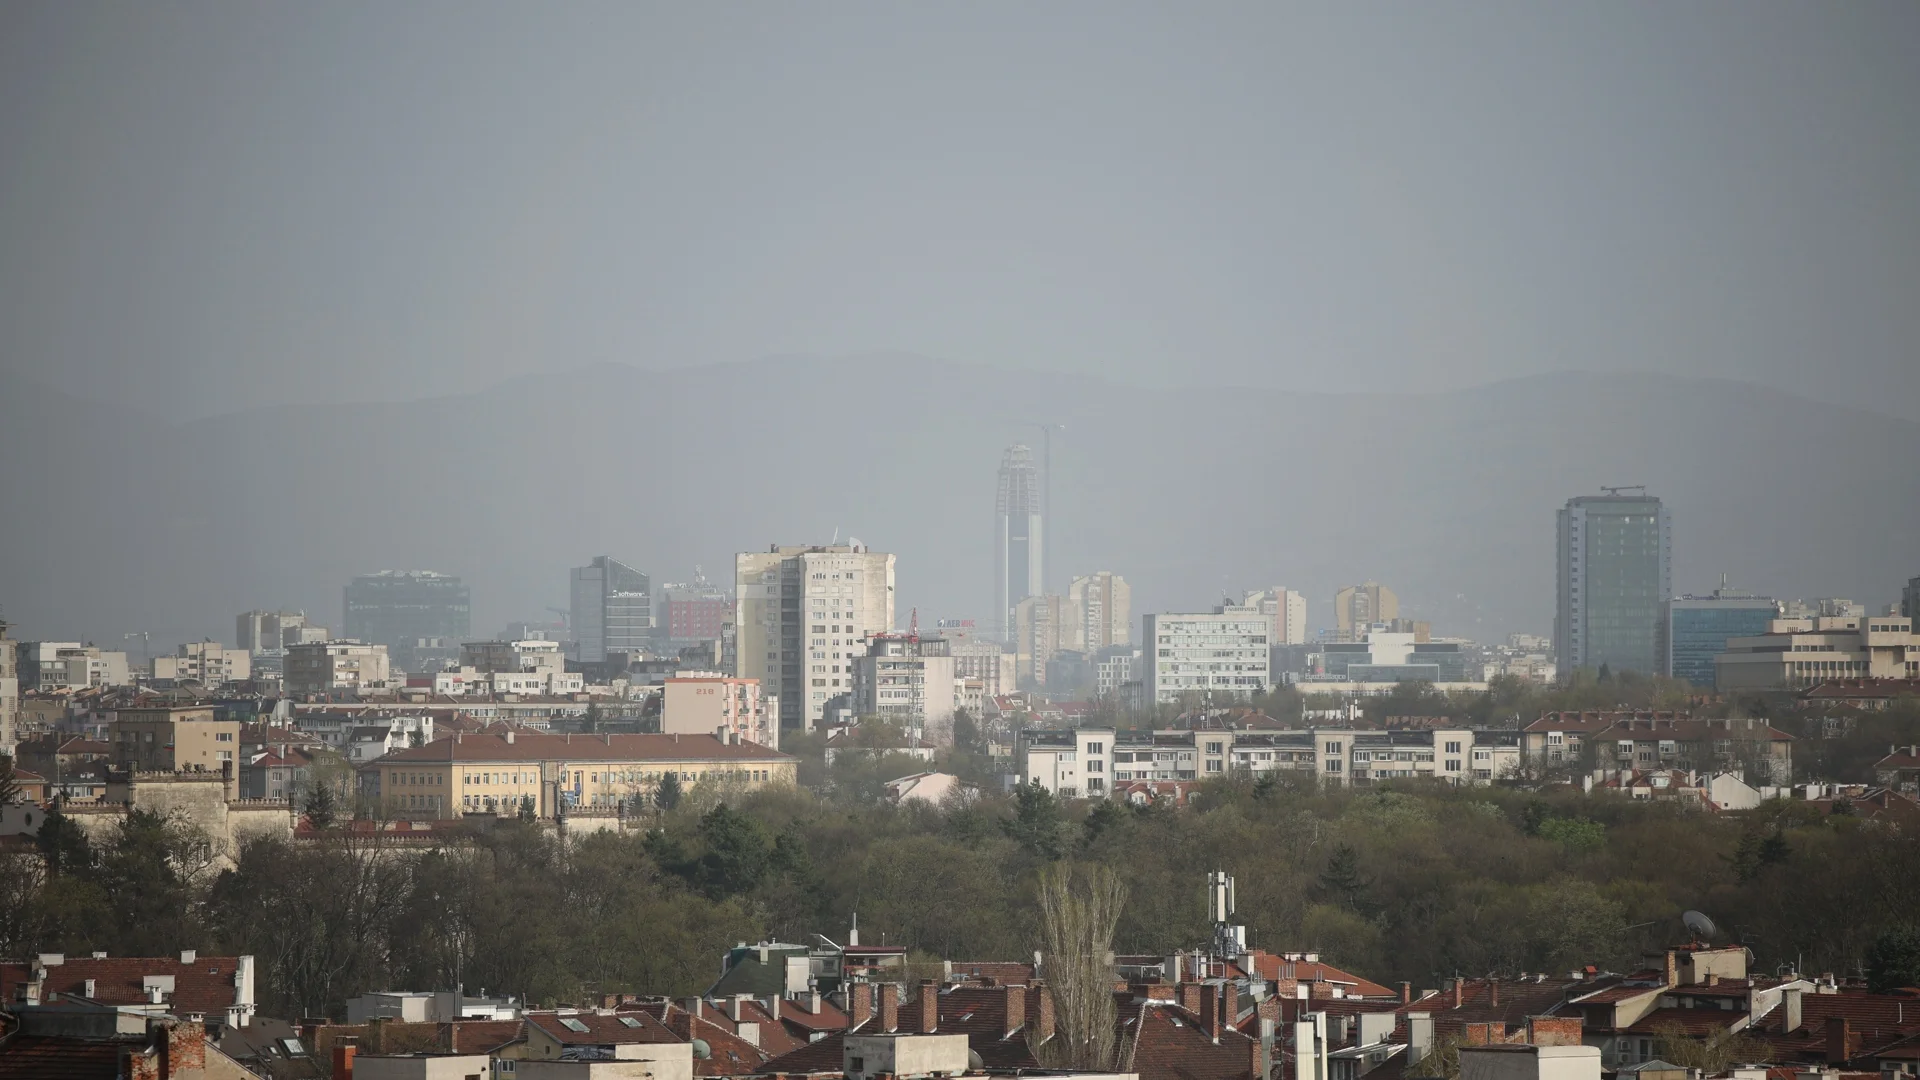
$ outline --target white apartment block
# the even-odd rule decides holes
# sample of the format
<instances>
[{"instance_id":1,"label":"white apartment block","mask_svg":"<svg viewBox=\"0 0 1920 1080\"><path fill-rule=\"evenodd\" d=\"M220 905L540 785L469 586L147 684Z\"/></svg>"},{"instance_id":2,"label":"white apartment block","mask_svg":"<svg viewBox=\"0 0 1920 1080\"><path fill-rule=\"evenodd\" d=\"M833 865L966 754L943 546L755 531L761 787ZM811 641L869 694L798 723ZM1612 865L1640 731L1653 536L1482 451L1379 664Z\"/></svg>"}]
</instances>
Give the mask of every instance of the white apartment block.
<instances>
[{"instance_id":1,"label":"white apartment block","mask_svg":"<svg viewBox=\"0 0 1920 1080\"><path fill-rule=\"evenodd\" d=\"M1144 617L1145 691L1151 704L1177 704L1184 695L1212 695L1216 702L1262 694L1270 688L1270 617L1251 607L1224 606L1208 614L1150 614Z\"/></svg>"},{"instance_id":2,"label":"white apartment block","mask_svg":"<svg viewBox=\"0 0 1920 1080\"><path fill-rule=\"evenodd\" d=\"M822 721L830 700L853 694L855 661L866 652L865 639L891 630L894 617L895 555L875 552L856 542L837 546L773 546L767 551L736 555L736 625L737 675L753 679L778 698L781 727L811 730Z\"/></svg>"},{"instance_id":3,"label":"white apartment block","mask_svg":"<svg viewBox=\"0 0 1920 1080\"><path fill-rule=\"evenodd\" d=\"M1116 650L1095 660L1095 694L1097 698L1107 698L1121 695L1127 684L1142 681L1145 666L1143 653L1140 649Z\"/></svg>"},{"instance_id":4,"label":"white apartment block","mask_svg":"<svg viewBox=\"0 0 1920 1080\"><path fill-rule=\"evenodd\" d=\"M1134 781L1204 781L1241 769L1256 776L1278 772L1309 777L1327 786L1365 785L1380 780L1416 778L1445 780L1457 784L1489 784L1519 767L1521 749L1518 731L1305 729L1292 731L1166 730L1152 732L1085 728L1060 731L1022 731L1014 753L1017 782L1037 785L1063 797L1103 797Z\"/></svg>"},{"instance_id":5,"label":"white apartment block","mask_svg":"<svg viewBox=\"0 0 1920 1080\"><path fill-rule=\"evenodd\" d=\"M131 681L126 653L105 651L97 647L76 642L28 642L17 646L18 680L28 690L49 690L76 687L129 685Z\"/></svg>"},{"instance_id":6,"label":"white apartment block","mask_svg":"<svg viewBox=\"0 0 1920 1080\"><path fill-rule=\"evenodd\" d=\"M288 694L322 693L387 688L392 680L387 647L345 639L325 642L295 645L287 649L284 671L284 688Z\"/></svg>"},{"instance_id":7,"label":"white apartment block","mask_svg":"<svg viewBox=\"0 0 1920 1080\"><path fill-rule=\"evenodd\" d=\"M906 730L924 736L929 728L941 729L951 721L957 700L955 658L946 653L947 643L938 639L914 641L900 635L878 635L868 640L865 654L855 660L854 711L859 716L875 716L899 722Z\"/></svg>"},{"instance_id":8,"label":"white apartment block","mask_svg":"<svg viewBox=\"0 0 1920 1080\"><path fill-rule=\"evenodd\" d=\"M432 691L435 695L458 696L494 696L510 694L521 695L558 696L585 693L585 678L583 674L550 669L488 671L464 665L458 668L431 673Z\"/></svg>"},{"instance_id":9,"label":"white apartment block","mask_svg":"<svg viewBox=\"0 0 1920 1080\"><path fill-rule=\"evenodd\" d=\"M210 687L251 678L251 654L244 649L232 648L210 641L180 644L174 657L155 657L152 662L153 678L195 682Z\"/></svg>"},{"instance_id":10,"label":"white apartment block","mask_svg":"<svg viewBox=\"0 0 1920 1080\"><path fill-rule=\"evenodd\" d=\"M1725 652L1715 658L1715 686L1722 691L1802 686L1838 679L1881 678L1904 679L1920 678L1920 634L1915 633L1914 620L1904 616L1866 616L1862 615L1774 619L1767 635L1728 639Z\"/></svg>"}]
</instances>

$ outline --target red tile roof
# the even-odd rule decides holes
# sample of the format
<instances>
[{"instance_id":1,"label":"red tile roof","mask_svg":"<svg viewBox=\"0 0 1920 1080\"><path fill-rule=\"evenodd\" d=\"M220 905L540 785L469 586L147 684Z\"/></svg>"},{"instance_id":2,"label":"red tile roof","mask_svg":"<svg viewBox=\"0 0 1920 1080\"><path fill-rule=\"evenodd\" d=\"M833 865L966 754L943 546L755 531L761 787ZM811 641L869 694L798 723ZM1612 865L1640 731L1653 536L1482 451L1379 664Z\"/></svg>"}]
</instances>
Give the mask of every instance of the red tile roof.
<instances>
[{"instance_id":1,"label":"red tile roof","mask_svg":"<svg viewBox=\"0 0 1920 1080\"><path fill-rule=\"evenodd\" d=\"M687 1041L649 1014L636 1012L613 1015L588 1011L566 1016L553 1012L528 1012L526 1022L564 1045L658 1044ZM578 1022L586 1031L574 1031L564 1021Z\"/></svg>"},{"instance_id":2,"label":"red tile roof","mask_svg":"<svg viewBox=\"0 0 1920 1080\"><path fill-rule=\"evenodd\" d=\"M1137 1072L1142 1080L1265 1080L1253 1074L1258 1041L1225 1026L1217 1043L1200 1026L1199 1018L1177 1006L1163 1002L1143 1000L1122 1007L1116 1027L1121 1048L1120 1071Z\"/></svg>"},{"instance_id":3,"label":"red tile roof","mask_svg":"<svg viewBox=\"0 0 1920 1080\"><path fill-rule=\"evenodd\" d=\"M0 1080L119 1080L121 1055L129 1050L138 1051L144 1047L146 1039L97 1040L72 1038L15 1036L0 1042Z\"/></svg>"},{"instance_id":4,"label":"red tile roof","mask_svg":"<svg viewBox=\"0 0 1920 1080\"><path fill-rule=\"evenodd\" d=\"M1702 1037L1726 1030L1735 1023L1747 1019L1745 1009L1735 1010L1712 1008L1656 1008L1624 1030L1628 1034L1655 1036L1675 1027L1688 1036ZM1688 991L1693 987L1681 988Z\"/></svg>"},{"instance_id":5,"label":"red tile roof","mask_svg":"<svg viewBox=\"0 0 1920 1080\"><path fill-rule=\"evenodd\" d=\"M224 1020L227 1009L235 1005L238 957L196 956L192 964L183 964L178 956L154 958L94 958L69 956L61 964L49 966L42 995L54 993L89 996L91 1000L110 1005L136 1005L148 1002L142 981L145 976L173 976L175 989L166 1000L176 1013L199 1013L216 1022ZM0 1004L17 1002L31 976L31 962L0 962ZM84 995L87 980L95 981L94 994Z\"/></svg>"},{"instance_id":6,"label":"red tile roof","mask_svg":"<svg viewBox=\"0 0 1920 1080\"><path fill-rule=\"evenodd\" d=\"M1255 973L1259 978L1271 981L1288 978L1303 982L1322 982L1344 985L1346 994L1367 997L1397 997L1397 991L1324 963L1286 960L1282 955L1260 952L1253 953Z\"/></svg>"},{"instance_id":7,"label":"red tile roof","mask_svg":"<svg viewBox=\"0 0 1920 1080\"><path fill-rule=\"evenodd\" d=\"M464 1020L451 1023L450 1051L457 1054L476 1054L487 1053L520 1039L523 1033L523 1022L518 1020L485 1021L481 1020Z\"/></svg>"}]
</instances>

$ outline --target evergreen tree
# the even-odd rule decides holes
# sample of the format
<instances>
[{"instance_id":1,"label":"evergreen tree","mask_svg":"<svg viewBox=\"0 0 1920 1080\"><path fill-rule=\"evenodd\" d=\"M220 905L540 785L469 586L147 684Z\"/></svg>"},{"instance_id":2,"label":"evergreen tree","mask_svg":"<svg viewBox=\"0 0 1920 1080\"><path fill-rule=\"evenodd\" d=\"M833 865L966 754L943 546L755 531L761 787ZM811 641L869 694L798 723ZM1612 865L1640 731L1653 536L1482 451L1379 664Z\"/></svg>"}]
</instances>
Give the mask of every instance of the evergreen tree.
<instances>
[{"instance_id":1,"label":"evergreen tree","mask_svg":"<svg viewBox=\"0 0 1920 1080\"><path fill-rule=\"evenodd\" d=\"M0 807L18 801L24 801L24 793L17 780L13 757L0 755ZM0 647L10 647L1 644Z\"/></svg>"},{"instance_id":2,"label":"evergreen tree","mask_svg":"<svg viewBox=\"0 0 1920 1080\"><path fill-rule=\"evenodd\" d=\"M1319 879L1320 886L1340 905L1352 909L1358 909L1360 895L1372 883L1362 875L1359 869L1357 850L1350 844L1343 843L1334 848L1327 865Z\"/></svg>"},{"instance_id":3,"label":"evergreen tree","mask_svg":"<svg viewBox=\"0 0 1920 1080\"><path fill-rule=\"evenodd\" d=\"M1911 924L1889 928L1880 933L1869 950L1866 961L1869 989L1875 993L1886 993L1902 987L1920 986L1920 929Z\"/></svg>"},{"instance_id":4,"label":"evergreen tree","mask_svg":"<svg viewBox=\"0 0 1920 1080\"><path fill-rule=\"evenodd\" d=\"M1024 784L1016 788L1014 814L1003 826L1008 836L1028 852L1051 861L1059 858L1062 852L1062 816L1058 802L1050 792L1036 784Z\"/></svg>"},{"instance_id":5,"label":"evergreen tree","mask_svg":"<svg viewBox=\"0 0 1920 1080\"><path fill-rule=\"evenodd\" d=\"M86 833L60 810L58 803L48 813L35 840L46 862L49 873L55 875L84 873L94 865L95 857Z\"/></svg>"},{"instance_id":6,"label":"evergreen tree","mask_svg":"<svg viewBox=\"0 0 1920 1080\"><path fill-rule=\"evenodd\" d=\"M654 802L663 811L670 811L676 808L681 800L683 794L679 774L674 771L667 771L661 778L654 794Z\"/></svg>"},{"instance_id":7,"label":"evergreen tree","mask_svg":"<svg viewBox=\"0 0 1920 1080\"><path fill-rule=\"evenodd\" d=\"M306 795L304 811L310 825L317 830L330 830L337 824L338 810L338 799L331 783L323 778L312 782Z\"/></svg>"}]
</instances>

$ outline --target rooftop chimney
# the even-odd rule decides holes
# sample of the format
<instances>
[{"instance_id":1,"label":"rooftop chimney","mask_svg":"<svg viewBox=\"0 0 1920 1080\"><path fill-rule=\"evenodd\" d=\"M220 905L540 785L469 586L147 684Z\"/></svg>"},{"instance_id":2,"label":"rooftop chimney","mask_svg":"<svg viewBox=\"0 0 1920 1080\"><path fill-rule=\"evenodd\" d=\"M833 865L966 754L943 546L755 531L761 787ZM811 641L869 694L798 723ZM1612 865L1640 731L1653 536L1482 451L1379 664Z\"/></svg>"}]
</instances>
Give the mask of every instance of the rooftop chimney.
<instances>
[{"instance_id":1,"label":"rooftop chimney","mask_svg":"<svg viewBox=\"0 0 1920 1080\"><path fill-rule=\"evenodd\" d=\"M850 1028L858 1028L869 1020L873 1013L873 987L871 983L857 982L851 985L848 995L848 1007Z\"/></svg>"},{"instance_id":2,"label":"rooftop chimney","mask_svg":"<svg viewBox=\"0 0 1920 1080\"><path fill-rule=\"evenodd\" d=\"M333 1048L332 1061L332 1080L352 1080L354 1069L354 1061L358 1047L350 1043L336 1043Z\"/></svg>"},{"instance_id":3,"label":"rooftop chimney","mask_svg":"<svg viewBox=\"0 0 1920 1080\"><path fill-rule=\"evenodd\" d=\"M1027 1007L1027 988L1018 986L1002 987L1005 1013L1002 1039L1008 1038L1025 1024ZM1034 1040L1029 1040L1029 1045L1034 1045Z\"/></svg>"},{"instance_id":4,"label":"rooftop chimney","mask_svg":"<svg viewBox=\"0 0 1920 1080\"><path fill-rule=\"evenodd\" d=\"M1054 1001L1049 989L1045 984L1037 981L1030 989L1033 998L1029 1003L1029 1012L1034 1018L1030 1024L1029 1045L1037 1045L1045 1042L1053 1037L1055 1030Z\"/></svg>"},{"instance_id":5,"label":"rooftop chimney","mask_svg":"<svg viewBox=\"0 0 1920 1080\"><path fill-rule=\"evenodd\" d=\"M1803 1024L1803 990L1797 986L1783 990L1782 996L1783 1024L1783 1033L1790 1033L1800 1030Z\"/></svg>"},{"instance_id":6,"label":"rooftop chimney","mask_svg":"<svg viewBox=\"0 0 1920 1080\"><path fill-rule=\"evenodd\" d=\"M191 965L196 962L196 950L182 950L179 955L181 965Z\"/></svg>"},{"instance_id":7,"label":"rooftop chimney","mask_svg":"<svg viewBox=\"0 0 1920 1080\"><path fill-rule=\"evenodd\" d=\"M939 985L932 981L922 979L918 987L919 1011L919 1031L924 1034L930 1034L938 1030Z\"/></svg>"},{"instance_id":8,"label":"rooftop chimney","mask_svg":"<svg viewBox=\"0 0 1920 1080\"><path fill-rule=\"evenodd\" d=\"M1201 1030L1215 1043L1219 1042L1221 1030L1220 988L1207 984L1199 986L1200 997L1199 1021Z\"/></svg>"},{"instance_id":9,"label":"rooftop chimney","mask_svg":"<svg viewBox=\"0 0 1920 1080\"><path fill-rule=\"evenodd\" d=\"M1825 1059L1828 1063L1843 1063L1850 1059L1852 1055L1850 1020L1843 1016L1829 1016L1826 1021L1826 1036Z\"/></svg>"},{"instance_id":10,"label":"rooftop chimney","mask_svg":"<svg viewBox=\"0 0 1920 1080\"><path fill-rule=\"evenodd\" d=\"M1403 981L1399 983L1400 989L1400 1001L1403 1005L1412 1003L1412 990L1411 983L1407 981Z\"/></svg>"},{"instance_id":11,"label":"rooftop chimney","mask_svg":"<svg viewBox=\"0 0 1920 1080\"><path fill-rule=\"evenodd\" d=\"M1452 980L1452 1007L1458 1009L1462 1006L1464 979L1457 977Z\"/></svg>"},{"instance_id":12,"label":"rooftop chimney","mask_svg":"<svg viewBox=\"0 0 1920 1080\"><path fill-rule=\"evenodd\" d=\"M880 986L880 1030L884 1032L895 1032L898 1028L899 986L888 981Z\"/></svg>"}]
</instances>

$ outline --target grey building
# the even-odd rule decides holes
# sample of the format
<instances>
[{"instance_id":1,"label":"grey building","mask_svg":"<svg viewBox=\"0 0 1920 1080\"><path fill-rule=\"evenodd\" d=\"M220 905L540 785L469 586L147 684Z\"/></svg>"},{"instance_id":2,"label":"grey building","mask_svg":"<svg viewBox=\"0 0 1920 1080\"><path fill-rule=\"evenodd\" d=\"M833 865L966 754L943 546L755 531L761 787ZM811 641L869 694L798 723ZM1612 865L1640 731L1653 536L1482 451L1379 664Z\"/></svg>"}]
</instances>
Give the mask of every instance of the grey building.
<instances>
[{"instance_id":1,"label":"grey building","mask_svg":"<svg viewBox=\"0 0 1920 1080\"><path fill-rule=\"evenodd\" d=\"M1044 593L1044 529L1041 478L1029 448L1022 443L1006 448L998 475L996 505L995 558L995 589L992 611L996 632L1003 641L1011 638L1015 623L1014 610L1023 599Z\"/></svg>"},{"instance_id":2,"label":"grey building","mask_svg":"<svg viewBox=\"0 0 1920 1080\"><path fill-rule=\"evenodd\" d=\"M573 636L577 646L577 660L588 663L605 662L610 652L637 653L651 651L654 621L649 575L608 556L600 556L584 567L573 568L570 577L570 605Z\"/></svg>"},{"instance_id":3,"label":"grey building","mask_svg":"<svg viewBox=\"0 0 1920 1080\"><path fill-rule=\"evenodd\" d=\"M1563 678L1579 669L1606 666L1615 672L1631 670L1651 674L1664 669L1660 629L1666 601L1671 597L1672 528L1670 514L1657 497L1622 495L1617 487L1605 495L1574 497L1558 512L1557 559L1556 661Z\"/></svg>"},{"instance_id":4,"label":"grey building","mask_svg":"<svg viewBox=\"0 0 1920 1080\"><path fill-rule=\"evenodd\" d=\"M1900 614L1910 619L1920 620L1920 575L1910 579L1903 590L1902 595Z\"/></svg>"},{"instance_id":5,"label":"grey building","mask_svg":"<svg viewBox=\"0 0 1920 1080\"><path fill-rule=\"evenodd\" d=\"M384 571L355 578L345 589L344 638L386 647L390 663L409 672L432 670L444 663L457 660L461 644L472 636L470 591L459 577L432 571Z\"/></svg>"},{"instance_id":6,"label":"grey building","mask_svg":"<svg viewBox=\"0 0 1920 1080\"><path fill-rule=\"evenodd\" d=\"M1715 658L1725 651L1729 639L1765 635L1780 611L1775 600L1728 588L1723 578L1721 587L1708 596L1685 596L1667 601L1661 625L1661 674L1685 680L1696 687L1711 688L1715 685Z\"/></svg>"}]
</instances>

